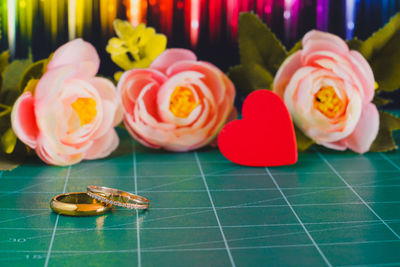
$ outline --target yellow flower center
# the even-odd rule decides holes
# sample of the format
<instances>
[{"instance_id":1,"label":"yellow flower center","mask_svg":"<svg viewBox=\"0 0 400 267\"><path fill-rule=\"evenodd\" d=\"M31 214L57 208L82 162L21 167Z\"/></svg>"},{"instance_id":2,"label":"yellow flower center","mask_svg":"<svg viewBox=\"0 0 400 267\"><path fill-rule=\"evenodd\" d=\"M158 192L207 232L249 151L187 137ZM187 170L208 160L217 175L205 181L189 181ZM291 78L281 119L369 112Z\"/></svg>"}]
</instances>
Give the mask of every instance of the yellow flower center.
<instances>
[{"instance_id":1,"label":"yellow flower center","mask_svg":"<svg viewBox=\"0 0 400 267\"><path fill-rule=\"evenodd\" d=\"M343 100L339 98L339 97L336 93L333 87L329 86L327 87L322 87L315 95L314 103L314 107L327 117L330 118L334 118L343 113L345 106L345 104Z\"/></svg>"},{"instance_id":2,"label":"yellow flower center","mask_svg":"<svg viewBox=\"0 0 400 267\"><path fill-rule=\"evenodd\" d=\"M87 124L93 121L97 114L96 105L96 101L92 98L78 98L76 101L71 104L71 106L78 115L80 119L81 125L82 126Z\"/></svg>"},{"instance_id":3,"label":"yellow flower center","mask_svg":"<svg viewBox=\"0 0 400 267\"><path fill-rule=\"evenodd\" d=\"M169 109L174 115L174 116L182 118L187 118L195 108L200 104L196 102L195 94L194 96L193 91L188 88L180 86L176 87L170 98L170 104Z\"/></svg>"}]
</instances>

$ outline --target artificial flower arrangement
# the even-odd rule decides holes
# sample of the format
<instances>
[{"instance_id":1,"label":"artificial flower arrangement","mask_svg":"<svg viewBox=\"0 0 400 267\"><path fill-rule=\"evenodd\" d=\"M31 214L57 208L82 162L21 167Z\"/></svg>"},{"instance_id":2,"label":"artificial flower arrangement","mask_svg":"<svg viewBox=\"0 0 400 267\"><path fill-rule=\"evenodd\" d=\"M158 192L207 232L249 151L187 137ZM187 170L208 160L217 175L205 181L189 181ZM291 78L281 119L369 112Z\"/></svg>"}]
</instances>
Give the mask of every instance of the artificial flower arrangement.
<instances>
[{"instance_id":1,"label":"artificial flower arrangement","mask_svg":"<svg viewBox=\"0 0 400 267\"><path fill-rule=\"evenodd\" d=\"M230 69L229 76L234 82L238 89L248 93L261 88L270 88L283 99L291 115L295 125L298 150L305 151L315 143L331 149L342 150L350 149L358 153L391 151L397 148L392 135L392 131L400 129L400 119L392 114L376 109L387 104L391 101L376 95L380 92L393 92L400 88L400 14L395 15L389 23L365 41L354 39L347 42L332 34L315 31L310 31L288 52L267 26L252 13L243 13L239 20L239 44L241 64Z\"/></svg>"},{"instance_id":2,"label":"artificial flower arrangement","mask_svg":"<svg viewBox=\"0 0 400 267\"><path fill-rule=\"evenodd\" d=\"M116 20L114 26L117 36L111 39L106 49L115 63L124 70L114 74L115 81L96 76L100 65L99 56L92 45L80 39L69 42L57 49L51 57L34 63L30 59L10 63L7 51L0 55L1 86L0 105L4 110L0 113L1 131L1 169L11 169L19 164L27 153L33 150L46 163L59 166L75 164L83 160L97 159L109 156L118 146L119 140L115 127L123 121L125 127L132 137L142 144L151 148L180 152L193 150L212 144L225 124L236 117L234 101L237 89L247 93L259 89L270 89L282 98L295 124L298 150L307 150L314 143L336 150L350 149L358 153L370 151L388 151L397 148L391 132L400 128L400 119L386 112L378 111L377 107L386 104L390 101L376 96L376 92L384 91L391 92L400 88L399 64L400 60L400 15L395 16L387 25L364 42L357 39L346 42L334 35L312 30L288 52L269 29L253 13L243 13L239 21L239 43L241 64L231 68L227 75L210 63L199 61L194 53L185 49L166 49L167 38L142 24L135 28L127 22Z\"/></svg>"}]
</instances>

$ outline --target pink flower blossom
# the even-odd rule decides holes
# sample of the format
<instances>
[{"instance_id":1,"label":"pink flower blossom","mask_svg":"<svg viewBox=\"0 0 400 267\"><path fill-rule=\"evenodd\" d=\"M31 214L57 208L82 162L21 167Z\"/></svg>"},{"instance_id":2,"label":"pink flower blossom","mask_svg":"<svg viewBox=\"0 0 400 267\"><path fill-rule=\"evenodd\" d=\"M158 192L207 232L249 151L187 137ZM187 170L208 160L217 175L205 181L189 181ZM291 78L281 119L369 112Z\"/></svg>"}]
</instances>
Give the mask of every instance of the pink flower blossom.
<instances>
[{"instance_id":1,"label":"pink flower blossom","mask_svg":"<svg viewBox=\"0 0 400 267\"><path fill-rule=\"evenodd\" d=\"M96 159L108 156L119 145L119 139L114 127L122 121L122 113L115 87L112 82L104 78L96 77L100 63L99 57L94 47L79 38L64 45L57 49L48 65L46 71L39 81L33 94L28 91L22 94L14 105L11 117L13 130L20 140L36 151L37 155L48 164L59 165L68 165L77 163L85 159Z\"/></svg>"},{"instance_id":2,"label":"pink flower blossom","mask_svg":"<svg viewBox=\"0 0 400 267\"><path fill-rule=\"evenodd\" d=\"M234 86L224 73L210 63L197 61L196 57L191 51L183 49L168 49L153 61L150 67L146 69L134 69L124 73L118 85L119 93L121 97L124 110L124 123L130 134L143 145L154 148L162 148L172 151L187 151L202 147L211 143L225 123L228 117L233 110L233 104L235 96L235 90Z\"/></svg>"},{"instance_id":3,"label":"pink flower blossom","mask_svg":"<svg viewBox=\"0 0 400 267\"><path fill-rule=\"evenodd\" d=\"M377 136L379 126L379 114L375 105L371 102L374 96L375 82L373 73L368 63L359 52L349 49L346 43L341 39L334 35L317 31L310 31L303 39L303 49L288 57L280 68L274 80L274 91L283 98L291 114L296 125L308 136L320 144L329 148L340 150L350 149L359 153L366 153Z\"/></svg>"}]
</instances>

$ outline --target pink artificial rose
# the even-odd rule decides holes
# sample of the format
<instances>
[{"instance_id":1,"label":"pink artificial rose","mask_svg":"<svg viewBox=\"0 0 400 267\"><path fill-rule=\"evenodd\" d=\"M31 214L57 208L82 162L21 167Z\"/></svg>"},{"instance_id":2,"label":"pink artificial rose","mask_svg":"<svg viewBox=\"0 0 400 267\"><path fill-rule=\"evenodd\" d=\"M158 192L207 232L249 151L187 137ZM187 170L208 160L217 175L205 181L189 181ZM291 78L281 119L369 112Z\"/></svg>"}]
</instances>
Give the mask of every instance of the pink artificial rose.
<instances>
[{"instance_id":1,"label":"pink artificial rose","mask_svg":"<svg viewBox=\"0 0 400 267\"><path fill-rule=\"evenodd\" d=\"M150 67L146 69L134 69L124 73L118 85L118 90L121 97L124 110L124 123L130 134L143 145L153 148L163 148L170 151L187 151L202 147L211 143L225 123L230 113L234 110L233 106L235 95L235 89L233 84L224 73L210 63L197 61L196 57L191 51L183 49L168 49L153 61Z\"/></svg>"},{"instance_id":2,"label":"pink artificial rose","mask_svg":"<svg viewBox=\"0 0 400 267\"><path fill-rule=\"evenodd\" d=\"M359 153L366 153L377 136L379 126L379 114L375 105L371 102L374 96L375 82L373 73L368 63L359 52L349 49L346 43L337 36L327 33L316 31L311 31L303 37L303 49L288 57L279 69L274 81L274 91L282 97L290 112L296 125L308 136L320 144L329 148L340 150L350 149Z\"/></svg>"},{"instance_id":3,"label":"pink artificial rose","mask_svg":"<svg viewBox=\"0 0 400 267\"><path fill-rule=\"evenodd\" d=\"M107 79L96 77L100 64L100 59L94 47L90 44L80 39L76 39L58 48L47 66L47 70L38 83L33 94L28 91L22 94L17 100L13 108L11 118L13 130L20 140L36 151L37 155L48 164L59 165L68 165L77 163L85 159L96 159L108 156L119 145L119 139L114 127L122 121L122 112L115 86Z\"/></svg>"}]
</instances>

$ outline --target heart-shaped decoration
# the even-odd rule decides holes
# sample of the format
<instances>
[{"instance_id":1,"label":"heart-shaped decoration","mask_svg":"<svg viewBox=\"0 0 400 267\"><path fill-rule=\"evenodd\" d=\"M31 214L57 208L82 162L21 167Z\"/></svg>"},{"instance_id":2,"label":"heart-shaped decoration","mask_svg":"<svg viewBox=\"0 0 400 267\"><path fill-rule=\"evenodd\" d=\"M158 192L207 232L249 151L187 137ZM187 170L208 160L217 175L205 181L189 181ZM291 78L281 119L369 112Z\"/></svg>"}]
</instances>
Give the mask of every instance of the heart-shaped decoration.
<instances>
[{"instance_id":1,"label":"heart-shaped decoration","mask_svg":"<svg viewBox=\"0 0 400 267\"><path fill-rule=\"evenodd\" d=\"M249 95L245 100L243 105L242 112L243 119L233 121L227 124L221 131L218 138L218 145L223 155L232 162L242 165L249 166L266 167L288 165L296 163L298 158L295 133L293 124L289 113L284 103L280 97L271 91L265 90L257 90Z\"/></svg>"}]
</instances>

